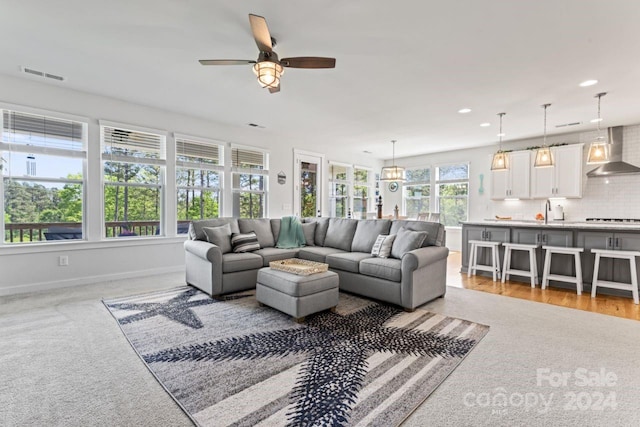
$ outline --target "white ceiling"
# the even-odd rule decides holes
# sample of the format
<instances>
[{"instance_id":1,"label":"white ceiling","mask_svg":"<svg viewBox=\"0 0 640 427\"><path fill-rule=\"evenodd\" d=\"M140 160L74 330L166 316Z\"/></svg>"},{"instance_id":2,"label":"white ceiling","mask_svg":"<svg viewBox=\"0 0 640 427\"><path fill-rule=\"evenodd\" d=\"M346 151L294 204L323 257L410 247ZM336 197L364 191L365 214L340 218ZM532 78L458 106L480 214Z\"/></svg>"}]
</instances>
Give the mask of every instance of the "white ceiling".
<instances>
[{"instance_id":1,"label":"white ceiling","mask_svg":"<svg viewBox=\"0 0 640 427\"><path fill-rule=\"evenodd\" d=\"M22 65L66 77L67 81L58 85L182 113L240 127L256 122L275 140L288 140L298 147L312 149L320 145L347 152L371 151L376 158L391 158L391 139L397 139L396 157L493 144L497 143L498 113L504 111L505 140L540 136L543 125L542 103L553 103L548 112L549 134L592 129L597 110L596 92L609 92L602 100L603 126L640 123L640 38L638 30L640 2L632 0L488 0L424 1L342 0L288 1L84 0L48 1L0 0L3 22L0 28L0 73L18 76ZM338 60L335 70L287 69L282 80L282 92L273 95L260 88L249 66L201 67L197 59L257 59L258 51L250 32L248 13L265 16L280 57L303 56L332 56ZM600 84L584 89L577 84L587 79L598 79ZM583 122L578 126L558 129L557 124ZM464 115L456 113L463 106L474 110ZM481 122L491 122L491 128L480 128Z\"/></svg>"}]
</instances>

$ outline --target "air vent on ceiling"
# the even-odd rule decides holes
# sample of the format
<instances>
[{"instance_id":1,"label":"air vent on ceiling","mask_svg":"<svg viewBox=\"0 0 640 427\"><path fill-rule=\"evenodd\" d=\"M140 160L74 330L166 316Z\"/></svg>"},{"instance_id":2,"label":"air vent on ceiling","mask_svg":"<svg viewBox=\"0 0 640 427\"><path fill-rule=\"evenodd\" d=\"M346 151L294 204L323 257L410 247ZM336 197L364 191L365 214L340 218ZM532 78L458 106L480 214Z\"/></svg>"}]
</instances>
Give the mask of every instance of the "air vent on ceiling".
<instances>
[{"instance_id":1,"label":"air vent on ceiling","mask_svg":"<svg viewBox=\"0 0 640 427\"><path fill-rule=\"evenodd\" d=\"M258 124L252 123L248 123L247 125L251 127L262 128L266 128L263 126Z\"/></svg>"},{"instance_id":2,"label":"air vent on ceiling","mask_svg":"<svg viewBox=\"0 0 640 427\"><path fill-rule=\"evenodd\" d=\"M583 123L581 122L571 122L573 123L568 123L556 125L555 127L558 128L573 126L579 125Z\"/></svg>"},{"instance_id":3,"label":"air vent on ceiling","mask_svg":"<svg viewBox=\"0 0 640 427\"><path fill-rule=\"evenodd\" d=\"M26 67L21 67L21 69L24 73L44 78L46 78L58 81L64 81L65 79L64 77L49 73L48 73L30 68Z\"/></svg>"}]
</instances>

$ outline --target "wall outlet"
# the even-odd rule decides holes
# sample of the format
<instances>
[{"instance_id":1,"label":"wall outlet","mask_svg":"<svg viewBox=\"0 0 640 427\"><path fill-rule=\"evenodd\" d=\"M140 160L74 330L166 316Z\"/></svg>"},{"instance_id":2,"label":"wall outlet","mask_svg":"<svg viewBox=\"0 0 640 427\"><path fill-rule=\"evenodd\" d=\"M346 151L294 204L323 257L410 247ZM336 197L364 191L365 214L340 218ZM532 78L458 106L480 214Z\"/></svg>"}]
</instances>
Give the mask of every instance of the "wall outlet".
<instances>
[{"instance_id":1,"label":"wall outlet","mask_svg":"<svg viewBox=\"0 0 640 427\"><path fill-rule=\"evenodd\" d=\"M69 264L69 260L68 256L59 256L59 266L68 266Z\"/></svg>"}]
</instances>

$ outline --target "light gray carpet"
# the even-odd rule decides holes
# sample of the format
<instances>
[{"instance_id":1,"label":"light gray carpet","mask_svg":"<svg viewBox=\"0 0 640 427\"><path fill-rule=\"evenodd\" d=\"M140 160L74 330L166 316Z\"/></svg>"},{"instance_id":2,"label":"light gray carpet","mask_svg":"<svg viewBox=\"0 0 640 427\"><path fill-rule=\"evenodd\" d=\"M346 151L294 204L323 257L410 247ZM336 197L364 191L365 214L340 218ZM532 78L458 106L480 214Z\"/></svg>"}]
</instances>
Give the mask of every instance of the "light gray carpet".
<instances>
[{"instance_id":1,"label":"light gray carpet","mask_svg":"<svg viewBox=\"0 0 640 427\"><path fill-rule=\"evenodd\" d=\"M397 307L342 293L334 313L327 310L307 316L303 323L297 324L287 315L271 308L258 305L254 291L237 293L215 299L192 287L179 288L104 301L135 349L153 373L198 425L215 427L222 425L244 426L367 425L386 427L397 426L448 376L489 330L488 326L418 310L410 314Z\"/></svg>"},{"instance_id":2,"label":"light gray carpet","mask_svg":"<svg viewBox=\"0 0 640 427\"><path fill-rule=\"evenodd\" d=\"M536 426L623 426L640 425L640 365L637 361L640 348L640 322L467 290L449 288L446 297L423 306L426 310L491 326L491 330L457 368L404 424L411 426L521 425ZM183 285L183 275L174 274L100 284L0 299L0 426L39 426L43 425L86 426L100 425L173 426L191 425L190 421L143 365L100 300ZM580 367L592 372L604 369L618 376L614 386L579 387L573 374ZM570 372L567 386L550 387L547 382L540 386L536 385L536 371L539 367L553 373ZM587 398L614 392L617 409L598 410L584 404ZM518 399L528 393L541 394L552 403L546 414L541 407L526 408ZM499 397L504 392L513 402L505 406L484 406L486 397ZM583 409L565 409L572 393L581 398Z\"/></svg>"}]
</instances>

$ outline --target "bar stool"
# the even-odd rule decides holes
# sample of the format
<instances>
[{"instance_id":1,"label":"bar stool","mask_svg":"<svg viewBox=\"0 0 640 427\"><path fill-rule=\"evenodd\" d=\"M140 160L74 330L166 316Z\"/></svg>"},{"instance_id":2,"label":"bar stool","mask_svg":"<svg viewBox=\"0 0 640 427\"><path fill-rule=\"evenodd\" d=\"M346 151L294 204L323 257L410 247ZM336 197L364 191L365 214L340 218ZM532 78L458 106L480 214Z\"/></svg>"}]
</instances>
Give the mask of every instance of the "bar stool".
<instances>
[{"instance_id":1,"label":"bar stool","mask_svg":"<svg viewBox=\"0 0 640 427\"><path fill-rule=\"evenodd\" d=\"M583 290L582 277L582 273L580 255L584 250L584 248L568 247L542 246L546 252L545 256L543 273L542 286L543 291L549 284L549 280L563 281L576 284L577 291L577 295L581 295ZM551 258L553 254L563 254L574 255L576 276L572 276L555 274L550 274Z\"/></svg>"},{"instance_id":2,"label":"bar stool","mask_svg":"<svg viewBox=\"0 0 640 427\"><path fill-rule=\"evenodd\" d=\"M591 296L592 298L596 296L596 290L598 286L603 287L631 291L633 298L635 304L639 304L638 279L635 258L640 255L640 252L636 251L607 250L603 249L592 249L591 252L596 254L595 259ZM631 283L606 281L598 279L600 259L605 258L625 259L629 261L630 265Z\"/></svg>"},{"instance_id":3,"label":"bar stool","mask_svg":"<svg viewBox=\"0 0 640 427\"><path fill-rule=\"evenodd\" d=\"M529 244L503 243L505 250L503 267L502 272L502 283L509 279L510 274L521 276L530 277L531 281L531 287L534 288L538 278L537 269L537 262L536 251L539 245ZM511 255L514 250L521 251L527 251L529 254L529 260L530 266L529 271L514 269L511 268Z\"/></svg>"},{"instance_id":4,"label":"bar stool","mask_svg":"<svg viewBox=\"0 0 640 427\"><path fill-rule=\"evenodd\" d=\"M496 277L500 277L499 253L498 248L501 243L499 242L476 240L469 240L470 248L468 275L470 278L472 274L476 274L477 270L493 272L493 281L497 281ZM478 264L477 255L478 248L490 248L492 253L491 258L491 265Z\"/></svg>"}]
</instances>

